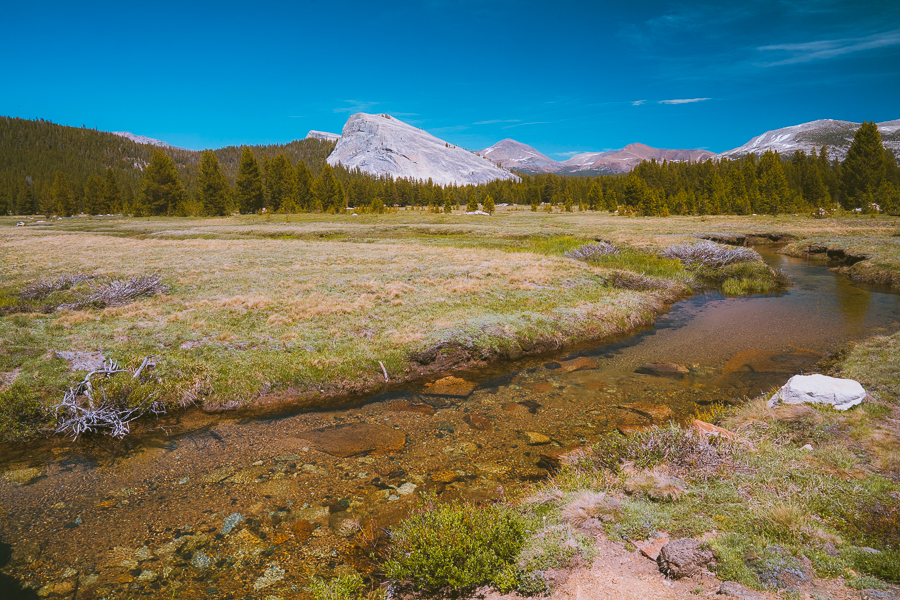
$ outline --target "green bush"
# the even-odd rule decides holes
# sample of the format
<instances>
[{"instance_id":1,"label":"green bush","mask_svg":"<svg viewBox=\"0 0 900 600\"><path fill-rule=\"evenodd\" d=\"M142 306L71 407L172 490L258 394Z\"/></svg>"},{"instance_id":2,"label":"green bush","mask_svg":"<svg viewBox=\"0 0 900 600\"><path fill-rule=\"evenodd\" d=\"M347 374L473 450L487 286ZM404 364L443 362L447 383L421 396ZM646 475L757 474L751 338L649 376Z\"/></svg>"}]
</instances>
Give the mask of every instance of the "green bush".
<instances>
[{"instance_id":1,"label":"green bush","mask_svg":"<svg viewBox=\"0 0 900 600\"><path fill-rule=\"evenodd\" d=\"M340 576L328 581L315 577L311 578L308 589L314 600L372 600L384 598L384 594L378 590L366 594L364 581L360 575L355 574Z\"/></svg>"},{"instance_id":2,"label":"green bush","mask_svg":"<svg viewBox=\"0 0 900 600\"><path fill-rule=\"evenodd\" d=\"M874 553L855 548L848 552L848 558L852 563L854 569L861 572L892 583L900 584L900 550L892 550Z\"/></svg>"},{"instance_id":3,"label":"green bush","mask_svg":"<svg viewBox=\"0 0 900 600\"><path fill-rule=\"evenodd\" d=\"M30 389L20 381L16 381L0 393L0 441L18 441L36 432L40 425L42 416L38 390Z\"/></svg>"},{"instance_id":4,"label":"green bush","mask_svg":"<svg viewBox=\"0 0 900 600\"><path fill-rule=\"evenodd\" d=\"M500 587L508 587L511 569L525 541L524 522L520 516L508 508L499 506L480 508L465 504L454 503L429 508L412 515L393 530L388 558L384 565L384 571L390 578L409 582L418 589L428 592L434 592L447 588L459 590L495 582Z\"/></svg>"}]
</instances>

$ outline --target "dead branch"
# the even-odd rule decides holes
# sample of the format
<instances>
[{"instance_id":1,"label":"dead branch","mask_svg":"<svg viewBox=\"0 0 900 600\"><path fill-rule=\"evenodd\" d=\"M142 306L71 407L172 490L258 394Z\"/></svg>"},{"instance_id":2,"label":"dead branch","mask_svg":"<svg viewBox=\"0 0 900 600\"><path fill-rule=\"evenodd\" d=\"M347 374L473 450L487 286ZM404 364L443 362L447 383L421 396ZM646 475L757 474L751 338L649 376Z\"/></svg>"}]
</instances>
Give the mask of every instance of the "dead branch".
<instances>
[{"instance_id":1,"label":"dead branch","mask_svg":"<svg viewBox=\"0 0 900 600\"><path fill-rule=\"evenodd\" d=\"M732 263L760 260L760 256L754 249L743 247L731 247L708 241L703 241L696 244L678 244L665 249L660 253L664 258L677 259L689 267L696 266L702 266L720 268Z\"/></svg>"},{"instance_id":2,"label":"dead branch","mask_svg":"<svg viewBox=\"0 0 900 600\"><path fill-rule=\"evenodd\" d=\"M618 255L620 251L618 247L608 242L601 241L593 244L587 244L566 253L564 256L578 260L587 261L609 255Z\"/></svg>"},{"instance_id":3,"label":"dead branch","mask_svg":"<svg viewBox=\"0 0 900 600\"><path fill-rule=\"evenodd\" d=\"M148 412L158 415L166 412L164 406L158 400L154 392L136 406L130 408L124 404L126 399L108 397L105 389L100 386L99 395L92 382L97 378L106 379L120 373L130 373L129 369L121 369L116 361L108 360L102 369L89 372L80 383L66 392L61 402L52 408L58 424L54 432L69 435L76 439L84 433L104 433L113 437L120 439L129 433L131 422ZM136 380L144 368L149 364L152 357L147 356L131 378Z\"/></svg>"}]
</instances>

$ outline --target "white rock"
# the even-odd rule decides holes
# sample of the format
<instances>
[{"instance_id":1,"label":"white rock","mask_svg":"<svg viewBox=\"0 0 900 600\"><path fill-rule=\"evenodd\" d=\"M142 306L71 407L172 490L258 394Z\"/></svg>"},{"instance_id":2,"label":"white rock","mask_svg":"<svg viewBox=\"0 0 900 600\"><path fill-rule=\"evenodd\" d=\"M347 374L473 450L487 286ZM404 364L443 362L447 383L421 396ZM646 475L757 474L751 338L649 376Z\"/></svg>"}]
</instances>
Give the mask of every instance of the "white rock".
<instances>
[{"instance_id":1,"label":"white rock","mask_svg":"<svg viewBox=\"0 0 900 600\"><path fill-rule=\"evenodd\" d=\"M520 179L507 170L498 167L489 160L450 144L426 132L387 115L376 115L357 113L349 118L343 129L341 137L327 161L330 166L342 165L351 170L357 168L372 175L423 181L430 179L436 184L442 186L454 184L462 185L487 183L496 180L516 180Z\"/></svg>"},{"instance_id":2,"label":"white rock","mask_svg":"<svg viewBox=\"0 0 900 600\"><path fill-rule=\"evenodd\" d=\"M845 410L861 403L866 396L866 390L855 380L835 378L817 374L807 376L797 375L792 377L768 402L768 407L773 407L780 403L791 404L809 403L814 404L829 404L839 410Z\"/></svg>"}]
</instances>

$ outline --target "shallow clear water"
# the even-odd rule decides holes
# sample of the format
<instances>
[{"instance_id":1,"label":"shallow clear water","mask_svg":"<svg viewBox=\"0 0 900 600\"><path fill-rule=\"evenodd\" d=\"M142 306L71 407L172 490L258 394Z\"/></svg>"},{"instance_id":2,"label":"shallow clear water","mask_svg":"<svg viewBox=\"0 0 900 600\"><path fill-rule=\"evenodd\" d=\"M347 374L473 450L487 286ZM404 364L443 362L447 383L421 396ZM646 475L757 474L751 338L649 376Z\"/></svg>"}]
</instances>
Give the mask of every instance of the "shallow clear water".
<instances>
[{"instance_id":1,"label":"shallow clear water","mask_svg":"<svg viewBox=\"0 0 900 600\"><path fill-rule=\"evenodd\" d=\"M0 597L19 582L56 585L55 591L80 598L158 596L239 598L298 593L312 574L328 575L368 567L352 538L357 526L383 528L400 518L425 493L476 500L492 498L524 482L547 476L541 454L556 448L588 443L600 433L690 418L700 405L764 393L813 366L824 353L847 341L900 329L900 296L858 286L829 272L826 266L765 252L766 261L788 273L795 285L782 296L731 298L709 293L678 303L651 328L618 341L589 345L559 356L496 365L483 372L456 374L480 385L467 399L430 396L424 382L342 409L263 416L206 414L190 410L160 422L160 428L121 442L86 439L73 444L57 440L23 447L2 447L0 495ZM318 444L303 432L349 425L339 437L373 453L341 457L355 450ZM635 373L643 364L673 362L690 369L681 379ZM225 519L236 512L244 519L232 531L222 534ZM545 435L551 442L530 446L526 431ZM568 371L567 359L588 357L581 370Z\"/></svg>"}]
</instances>

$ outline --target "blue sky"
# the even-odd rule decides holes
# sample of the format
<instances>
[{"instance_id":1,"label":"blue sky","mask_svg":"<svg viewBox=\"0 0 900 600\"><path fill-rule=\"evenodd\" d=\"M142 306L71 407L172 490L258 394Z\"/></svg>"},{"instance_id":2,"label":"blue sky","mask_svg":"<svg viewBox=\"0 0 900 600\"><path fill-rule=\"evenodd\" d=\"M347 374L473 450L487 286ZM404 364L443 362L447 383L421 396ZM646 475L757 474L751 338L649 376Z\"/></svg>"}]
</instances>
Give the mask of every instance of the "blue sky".
<instances>
[{"instance_id":1,"label":"blue sky","mask_svg":"<svg viewBox=\"0 0 900 600\"><path fill-rule=\"evenodd\" d=\"M601 2L465 0L354 2L302 1L98 3L46 2L5 2L0 50L0 115L47 119L62 124L133 132L192 149L247 143L278 143L304 137L309 129L339 132L352 112L386 112L465 148L480 149L509 136L559 160L580 151L619 148L634 141L665 148L704 148L719 152L735 147L767 130L821 118L882 121L900 118L900 1Z\"/></svg>"}]
</instances>

